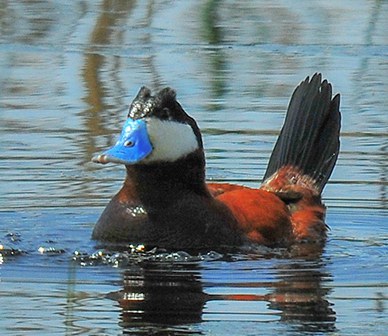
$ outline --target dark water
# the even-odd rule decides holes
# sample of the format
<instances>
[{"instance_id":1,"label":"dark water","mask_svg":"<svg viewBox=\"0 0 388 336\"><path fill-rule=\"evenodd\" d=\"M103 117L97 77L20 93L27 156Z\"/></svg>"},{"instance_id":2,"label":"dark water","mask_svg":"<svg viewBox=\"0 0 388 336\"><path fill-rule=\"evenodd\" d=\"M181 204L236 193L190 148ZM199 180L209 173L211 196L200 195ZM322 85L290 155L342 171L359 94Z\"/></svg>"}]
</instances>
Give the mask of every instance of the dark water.
<instances>
[{"instance_id":1,"label":"dark water","mask_svg":"<svg viewBox=\"0 0 388 336\"><path fill-rule=\"evenodd\" d=\"M145 1L0 1L0 243L3 249L0 260L0 332L5 335L37 334L98 335L382 335L387 334L388 170L388 1ZM271 251L259 248L253 251L223 253L216 251L202 254L143 252L135 248L120 253L101 251L90 238L92 228L104 206L120 186L125 173L120 166L101 167L90 163L91 156L112 143L124 120L128 104L142 84L155 88L167 85L174 87L183 106L200 123L206 146L209 178L255 186L259 183L281 124L291 91L299 81L317 71L322 72L342 95L343 130L341 156L324 196L328 209L329 239L323 254L310 260L287 258L282 251Z\"/></svg>"}]
</instances>

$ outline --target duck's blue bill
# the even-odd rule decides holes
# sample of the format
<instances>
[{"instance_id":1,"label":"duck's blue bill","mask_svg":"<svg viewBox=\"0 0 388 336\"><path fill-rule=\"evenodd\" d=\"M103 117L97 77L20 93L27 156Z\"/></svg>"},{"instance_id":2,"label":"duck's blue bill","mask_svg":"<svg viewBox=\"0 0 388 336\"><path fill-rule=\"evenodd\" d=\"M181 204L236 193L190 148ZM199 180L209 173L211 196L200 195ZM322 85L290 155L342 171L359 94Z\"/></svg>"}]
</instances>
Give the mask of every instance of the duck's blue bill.
<instances>
[{"instance_id":1,"label":"duck's blue bill","mask_svg":"<svg viewBox=\"0 0 388 336\"><path fill-rule=\"evenodd\" d=\"M137 163L151 153L152 147L148 135L145 121L140 119L135 120L128 118L124 125L119 139L114 146L100 155L95 156L92 160L99 163L109 163L107 162L119 163L129 165Z\"/></svg>"}]
</instances>

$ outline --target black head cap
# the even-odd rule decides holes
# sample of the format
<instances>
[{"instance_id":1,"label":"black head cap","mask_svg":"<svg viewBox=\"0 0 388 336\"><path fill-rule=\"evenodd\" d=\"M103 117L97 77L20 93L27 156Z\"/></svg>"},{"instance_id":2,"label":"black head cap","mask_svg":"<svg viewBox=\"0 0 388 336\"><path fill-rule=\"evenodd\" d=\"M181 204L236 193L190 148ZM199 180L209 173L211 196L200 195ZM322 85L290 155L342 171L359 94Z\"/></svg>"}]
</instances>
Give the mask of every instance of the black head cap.
<instances>
[{"instance_id":1,"label":"black head cap","mask_svg":"<svg viewBox=\"0 0 388 336\"><path fill-rule=\"evenodd\" d=\"M129 110L128 117L134 119L138 119L146 117L156 117L160 119L167 120L183 121L187 115L176 100L176 93L172 88L167 87L158 92L155 96L151 96L151 90L146 87L142 87L133 101Z\"/></svg>"},{"instance_id":2,"label":"black head cap","mask_svg":"<svg viewBox=\"0 0 388 336\"><path fill-rule=\"evenodd\" d=\"M139 91L137 95L131 104L129 109L128 118L137 119L152 117L158 118L162 120L166 120L190 124L199 141L202 145L202 141L199 129L194 119L186 113L176 99L176 92L171 88L167 87L161 90L155 95L153 96L150 89L144 86Z\"/></svg>"}]
</instances>

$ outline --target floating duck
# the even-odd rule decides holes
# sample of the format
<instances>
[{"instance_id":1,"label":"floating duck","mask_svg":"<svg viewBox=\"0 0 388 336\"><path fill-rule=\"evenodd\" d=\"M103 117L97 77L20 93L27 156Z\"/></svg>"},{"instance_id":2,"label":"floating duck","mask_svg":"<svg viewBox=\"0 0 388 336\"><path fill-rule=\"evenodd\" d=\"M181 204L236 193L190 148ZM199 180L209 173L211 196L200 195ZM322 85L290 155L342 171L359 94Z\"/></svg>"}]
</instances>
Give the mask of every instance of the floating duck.
<instances>
[{"instance_id":1,"label":"floating duck","mask_svg":"<svg viewBox=\"0 0 388 336\"><path fill-rule=\"evenodd\" d=\"M127 173L123 186L105 208L94 228L92 238L103 242L116 243L140 243L150 246L177 249L210 249L241 246L245 244L260 244L272 247L287 247L300 243L323 243L328 235L325 220L326 209L321 198L322 191L330 176L337 160L339 150L340 114L339 110L340 94L332 96L332 85L318 73L301 82L292 95L283 127L274 148L262 182L256 189L236 184L205 182L205 154L200 130L195 120L186 113L176 98L176 91L166 87L154 95L145 87L141 88L131 105L119 139L113 147L93 158L93 162L124 164Z\"/></svg>"}]
</instances>

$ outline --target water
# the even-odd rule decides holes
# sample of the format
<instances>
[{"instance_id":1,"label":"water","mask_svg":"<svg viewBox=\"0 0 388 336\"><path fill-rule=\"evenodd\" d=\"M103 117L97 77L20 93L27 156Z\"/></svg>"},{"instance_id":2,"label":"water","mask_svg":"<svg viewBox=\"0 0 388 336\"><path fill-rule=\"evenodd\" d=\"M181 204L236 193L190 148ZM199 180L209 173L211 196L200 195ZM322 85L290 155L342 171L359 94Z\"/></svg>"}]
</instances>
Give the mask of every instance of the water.
<instances>
[{"instance_id":1,"label":"water","mask_svg":"<svg viewBox=\"0 0 388 336\"><path fill-rule=\"evenodd\" d=\"M0 242L4 246L0 263L0 329L4 335L34 334L143 335L235 335L387 335L387 245L387 203L388 55L388 3L384 1L299 1L142 1L11 1L3 2L0 14ZM183 106L198 121L203 133L207 155L208 179L258 185L282 122L290 95L296 83L319 70L333 83L335 92L341 92L343 121L341 156L324 195L328 209L329 239L322 254L308 259L293 259L280 250L222 251L190 255L183 251L173 254L158 250L147 253L135 247L119 254L101 250L90 238L92 228L103 208L122 183L124 172L121 166L102 167L89 162L92 155L112 144L124 120L128 105L142 84L155 88L167 85L174 87Z\"/></svg>"}]
</instances>

